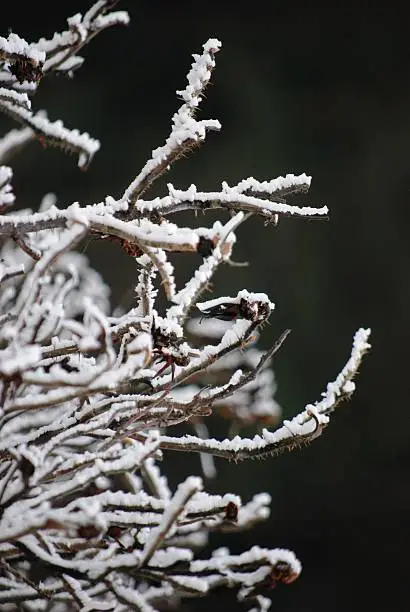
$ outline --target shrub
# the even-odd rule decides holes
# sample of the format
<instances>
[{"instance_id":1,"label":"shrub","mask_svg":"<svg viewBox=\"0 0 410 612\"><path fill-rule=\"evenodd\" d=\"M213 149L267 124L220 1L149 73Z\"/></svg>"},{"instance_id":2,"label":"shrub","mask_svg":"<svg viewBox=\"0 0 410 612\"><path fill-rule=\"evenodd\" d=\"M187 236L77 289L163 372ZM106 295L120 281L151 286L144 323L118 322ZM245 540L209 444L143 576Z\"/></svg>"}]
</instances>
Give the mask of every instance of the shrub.
<instances>
[{"instance_id":1,"label":"shrub","mask_svg":"<svg viewBox=\"0 0 410 612\"><path fill-rule=\"evenodd\" d=\"M269 495L263 492L244 504L236 494L214 495L204 492L202 478L189 476L172 492L160 463L169 451L200 454L205 477L214 475L213 455L232 460L269 456L300 447L320 435L337 405L354 391L354 378L368 345L369 330L360 329L355 335L351 356L334 382L329 384L321 399L275 429L263 429L251 439L238 436L220 441L210 438L204 420L219 412L236 424L276 425L279 414L270 362L289 332L284 332L265 353L255 347L259 332L275 307L266 294L241 290L235 295L199 302L219 266L231 264L236 229L252 215L260 215L268 226L284 216L310 217L327 215L327 208L298 207L285 202L290 195L308 191L311 177L290 175L262 182L249 178L214 192L175 189L170 183L165 196L145 199L152 184L179 158L203 142L208 131L221 129L218 120L196 119L196 111L211 74L220 42L212 38L194 58L185 89L177 92L182 101L165 144L158 147L118 200L108 195L102 203L58 209L52 197L45 197L38 212L9 213L14 200L11 167L0 166L0 232L2 236L0 272L0 602L3 609L52 610L152 610L178 604L182 597L205 596L218 587L229 587L254 610L267 610L270 604L267 593L277 582L290 583L300 574L301 564L290 550L254 547L236 556L224 548L216 550L210 558L198 558L210 532L245 530L269 516ZM0 109L24 126L7 134L0 142L0 163L5 163L32 138L77 155L80 168L87 168L100 142L32 110L31 98L49 73L73 73L83 62L78 53L101 29L128 21L127 12L113 11L115 0L101 0L86 13L69 18L67 31L30 44L15 34L0 39L1 84ZM86 257L73 249L89 235L116 241L135 262L138 274L133 305L129 310L110 312L109 291L100 274L91 268ZM168 219L179 210L205 212L210 209L228 212L226 219L209 227L183 228ZM198 253L203 261L185 286L177 288L169 255L175 252ZM196 435L170 436L169 427L189 421ZM160 315L157 292L164 292L168 303Z\"/></svg>"}]
</instances>

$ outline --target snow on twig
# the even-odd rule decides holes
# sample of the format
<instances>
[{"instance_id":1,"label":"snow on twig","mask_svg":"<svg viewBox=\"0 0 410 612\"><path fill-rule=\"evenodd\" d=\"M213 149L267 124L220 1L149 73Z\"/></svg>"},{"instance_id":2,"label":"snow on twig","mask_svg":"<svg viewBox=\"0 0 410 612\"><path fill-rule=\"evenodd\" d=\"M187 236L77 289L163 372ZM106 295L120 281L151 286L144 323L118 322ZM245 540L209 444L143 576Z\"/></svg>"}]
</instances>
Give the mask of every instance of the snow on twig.
<instances>
[{"instance_id":1,"label":"snow on twig","mask_svg":"<svg viewBox=\"0 0 410 612\"><path fill-rule=\"evenodd\" d=\"M10 183L12 176L12 169L7 166L0 166L0 212L2 212L14 203L15 197Z\"/></svg>"},{"instance_id":2,"label":"snow on twig","mask_svg":"<svg viewBox=\"0 0 410 612\"><path fill-rule=\"evenodd\" d=\"M156 214L166 215L185 210L195 210L224 209L232 211L243 211L248 213L261 215L269 221L279 216L310 218L326 218L329 212L327 206L319 208L305 206L301 207L287 204L284 200L286 196L299 191L306 191L311 183L304 174L302 180L289 174L284 180L282 177L261 183L253 179L248 179L234 187L230 187L224 182L220 191L208 192L201 192L193 185L187 190L176 189L172 184L168 184L168 196L147 201L142 199L138 199L138 211L135 216L152 213L154 210ZM272 196L277 197L277 201L271 201ZM253 192L252 187L257 188Z\"/></svg>"},{"instance_id":3,"label":"snow on twig","mask_svg":"<svg viewBox=\"0 0 410 612\"><path fill-rule=\"evenodd\" d=\"M286 331L264 352L255 346L276 306L266 294L243 289L234 294L203 297L222 264L232 265L237 228L254 214L273 224L281 217L327 218L327 207L294 206L287 198L308 191L311 179L307 174L282 176L263 181L250 177L205 193L194 185L182 190L169 184L164 196L142 198L154 181L178 158L203 142L208 131L221 128L218 120L197 119L195 114L210 80L220 42L211 38L194 57L185 88L176 92L183 102L173 117L171 132L164 145L156 149L118 200L108 194L102 202L58 208L53 193L45 196L37 212L23 210L11 215L8 210L14 202L11 167L0 165L0 566L0 603L29 609L68 612L76 607L86 610L138 610L149 612L171 605L178 608L185 597L204 597L217 588L234 589L238 600L265 612L271 603L265 594L279 582L289 584L299 576L302 566L292 551L256 547L236 555L221 547L205 558L201 551L208 543L210 534L242 531L269 517L270 494L260 492L244 502L234 493L212 494L205 490L201 478L189 475L200 466L187 460L182 466L187 473L173 490L167 477L166 450L200 453L204 477L219 477L213 455L235 460L267 456L298 447L320 436L336 406L355 391L353 379L369 346L369 329L356 332L350 359L316 404L308 404L302 412L273 431L266 427L278 423L280 408L275 399L276 381L270 366L290 331ZM0 108L26 127L9 132L0 141L0 163L7 162L32 138L77 154L84 169L99 146L99 142L31 110L32 98L49 72L72 74L84 61L77 53L98 33L114 24L128 24L128 13L114 10L119 0L97 0L86 13L70 16L66 30L30 44L15 34L0 39ZM110 291L100 273L92 269L85 254L75 251L86 236L110 242L132 260L134 291L132 304L111 309ZM170 220L171 214L180 211L229 211L228 219L190 228ZM188 278L181 282L173 253L192 254L202 258ZM227 427L227 438L221 441L213 438L214 412ZM264 430L250 439L232 433L245 426ZM170 435L169 429L183 423L198 435Z\"/></svg>"},{"instance_id":4,"label":"snow on twig","mask_svg":"<svg viewBox=\"0 0 410 612\"><path fill-rule=\"evenodd\" d=\"M183 289L173 296L173 301L177 305L170 308L168 312L168 317L179 322L183 322L189 311L196 302L207 286L220 264L228 260L231 254L233 245L236 240L235 234L233 232L240 224L244 219L243 213L238 213L222 228L219 222L214 224L213 232L209 232L207 236L201 235L200 239L205 237L206 246L210 251L209 255L205 258L202 264L195 272Z\"/></svg>"},{"instance_id":5,"label":"snow on twig","mask_svg":"<svg viewBox=\"0 0 410 612\"><path fill-rule=\"evenodd\" d=\"M70 153L77 153L79 157L78 166L85 169L100 146L99 141L90 137L87 132L82 134L77 130L68 130L60 120L51 123L42 113L32 114L31 105L24 88L27 83L27 91L35 91L37 84L45 74L54 70L70 74L83 63L83 59L75 54L100 32L108 27L129 22L129 15L124 11L108 12L116 4L110 0L106 0L96 3L84 16L77 14L68 19L68 31L57 33L49 40L42 38L37 42L29 44L15 33L9 34L8 38L0 37L0 66L4 63L4 79L0 79L6 87L0 87L0 110L32 130L43 145L55 146Z\"/></svg>"},{"instance_id":6,"label":"snow on twig","mask_svg":"<svg viewBox=\"0 0 410 612\"><path fill-rule=\"evenodd\" d=\"M212 70L215 64L214 55L221 47L220 41L211 38L203 46L204 52L200 55L194 55L194 62L187 78L189 83L185 89L177 92L185 102L173 116L171 133L164 145L154 150L151 158L145 165L123 194L123 198L130 203L134 204L142 193L175 161L185 153L194 145L204 140L208 130L219 130L221 126L218 120L203 120L197 121L193 116L201 100L201 95L209 81Z\"/></svg>"},{"instance_id":7,"label":"snow on twig","mask_svg":"<svg viewBox=\"0 0 410 612\"><path fill-rule=\"evenodd\" d=\"M0 139L0 163L6 163L13 155L19 151L30 141L34 139L34 131L26 127L21 129L13 129Z\"/></svg>"},{"instance_id":8,"label":"snow on twig","mask_svg":"<svg viewBox=\"0 0 410 612\"><path fill-rule=\"evenodd\" d=\"M102 0L97 2L82 16L79 12L66 20L69 27L66 31L55 33L51 39L42 38L34 45L45 54L45 60L43 69L44 73L54 70L69 72L74 68L82 64L83 59L75 55L83 47L96 35L108 27L115 25L127 25L129 22L129 14L125 11L117 11L107 12L117 3L110 0Z\"/></svg>"},{"instance_id":9,"label":"snow on twig","mask_svg":"<svg viewBox=\"0 0 410 612\"><path fill-rule=\"evenodd\" d=\"M40 64L44 62L45 58L45 53L34 44L29 44L15 33L10 33L7 39L0 36L0 60L9 60L13 61L19 59L28 60L34 64Z\"/></svg>"},{"instance_id":10,"label":"snow on twig","mask_svg":"<svg viewBox=\"0 0 410 612\"><path fill-rule=\"evenodd\" d=\"M175 521L182 512L189 499L198 491L202 488L202 483L200 479L195 477L189 477L184 483L180 484L173 498L171 499L167 508L163 514L161 523L157 528L153 530L143 549L141 557L141 565L148 564L156 549L158 548Z\"/></svg>"},{"instance_id":11,"label":"snow on twig","mask_svg":"<svg viewBox=\"0 0 410 612\"><path fill-rule=\"evenodd\" d=\"M77 129L71 130L67 129L60 120L53 122L49 121L42 113L33 114L29 109L18 105L13 101L3 100L0 99L0 110L2 110L16 120L32 130L43 144L57 147L69 152L78 154L78 164L80 168L84 169L88 166L94 155L100 147L100 143L98 140L91 138L87 132L81 133Z\"/></svg>"},{"instance_id":12,"label":"snow on twig","mask_svg":"<svg viewBox=\"0 0 410 612\"><path fill-rule=\"evenodd\" d=\"M277 197L282 198L294 193L304 192L308 192L311 182L311 177L304 173L298 176L292 174L288 174L284 177L280 177L267 181L260 182L252 177L240 181L234 188L238 193L246 193L260 196L264 195L270 199ZM229 190L229 186L224 182L225 189Z\"/></svg>"},{"instance_id":13,"label":"snow on twig","mask_svg":"<svg viewBox=\"0 0 410 612\"><path fill-rule=\"evenodd\" d=\"M309 442L322 433L323 428L329 423L329 415L341 401L350 396L355 387L353 379L357 372L364 355L370 347L368 341L370 334L370 330L360 329L355 334L351 356L346 364L334 382L328 384L322 400L315 404L308 404L305 409L290 421L284 421L283 426L273 432L264 429L261 435L257 435L252 439L236 437L231 440L226 439L221 442L214 439L203 440L189 435L180 438L161 436L161 447L167 449L206 453L237 461L248 458L274 455Z\"/></svg>"}]
</instances>

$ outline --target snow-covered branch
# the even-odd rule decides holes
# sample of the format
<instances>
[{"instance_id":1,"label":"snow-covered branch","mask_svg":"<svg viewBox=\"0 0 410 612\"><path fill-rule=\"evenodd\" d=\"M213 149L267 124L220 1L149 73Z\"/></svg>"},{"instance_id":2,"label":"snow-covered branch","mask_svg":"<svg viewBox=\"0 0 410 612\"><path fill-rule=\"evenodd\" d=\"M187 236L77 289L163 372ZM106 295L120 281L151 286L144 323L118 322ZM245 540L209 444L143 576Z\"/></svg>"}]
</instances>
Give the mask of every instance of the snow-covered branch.
<instances>
[{"instance_id":1,"label":"snow-covered branch","mask_svg":"<svg viewBox=\"0 0 410 612\"><path fill-rule=\"evenodd\" d=\"M294 206L286 200L294 194L307 192L311 179L305 173L261 181L251 177L206 193L193 185L183 191L169 184L163 197L149 197L149 187L174 161L204 141L207 131L220 128L219 121L194 117L212 73L221 42L210 38L193 62L185 89L177 92L183 103L173 117L171 132L164 145L156 149L118 200L109 195L101 202L57 208L53 195L46 195L38 211L9 212L15 201L12 167L0 165L0 542L0 606L20 606L32 610L68 612L72 610L138 610L153 612L186 597L204 597L216 588L232 588L240 602L248 602L254 611L266 611L271 603L264 593L280 582L288 585L299 576L302 566L292 551L256 547L237 555L219 548L208 558L196 558L197 552L207 545L209 533L242 531L269 517L270 494L258 493L248 502L231 493L217 495L206 492L206 482L190 473L201 468L194 458L174 492L169 485L163 458L168 450L200 453L204 477L217 477L213 455L236 460L273 455L305 445L321 434L335 408L354 391L353 379L369 346L369 330L361 329L355 335L351 356L333 383L329 383L320 400L274 430L266 428L252 438L233 436L234 428L277 426L281 410L275 398L276 382L271 366L289 331L272 340L268 351L255 346L276 305L265 293L240 289L235 295L218 295L203 301L217 270L232 263L237 228L255 214L273 224L281 217L327 218L327 207ZM118 0L98 0L87 12L70 17L67 30L30 44L16 34L0 38L0 109L25 126L7 133L0 141L0 163L8 162L32 138L79 155L79 166L86 167L100 143L32 109L32 99L45 76L52 71L70 74L84 62L77 52L104 28L129 22L127 12L113 10ZM108 285L81 252L83 240L89 235L118 244L136 266L134 301L130 308L111 311ZM169 219L179 211L221 211L222 219L200 227L182 227ZM198 254L202 259L190 278L180 285L172 257L174 252ZM213 439L214 414L228 424L226 440ZM168 432L181 423L196 435Z\"/></svg>"},{"instance_id":2,"label":"snow-covered branch","mask_svg":"<svg viewBox=\"0 0 410 612\"><path fill-rule=\"evenodd\" d=\"M71 130L65 128L61 120L50 122L42 111L33 114L28 94L34 94L43 76L53 71L70 75L85 61L76 53L100 32L108 27L129 23L129 15L124 11L110 11L119 0L98 0L83 16L79 13L68 19L68 30L60 33L55 33L51 39L41 38L38 42L28 43L13 32L6 38L0 37L0 110L26 127L26 131L9 138L6 144L11 149L27 141L30 134L34 134L43 146L55 146L71 154L75 153L79 155L78 166L85 170L100 146L99 141L90 137L88 133L80 133L77 129Z\"/></svg>"},{"instance_id":3,"label":"snow-covered branch","mask_svg":"<svg viewBox=\"0 0 410 612\"><path fill-rule=\"evenodd\" d=\"M225 182L222 186L222 190L218 192L198 192L195 186L191 186L188 190L177 190L170 183L168 187L169 195L148 204L142 200L138 202L140 212L147 213L154 209L157 214L165 215L184 210L194 210L223 209L236 211L241 210L245 212L261 215L268 220L276 219L277 215L307 218L319 218L326 217L329 209L325 206L320 208L292 206L284 203L282 192L286 194L286 189L280 189L281 179L285 185L288 181L280 177L272 181L257 184L262 188L254 195L251 189L243 189L240 184L235 187L229 187ZM271 183L275 183L278 187L270 191ZM290 194L299 191L295 187L295 191L289 190ZM307 188L309 184L305 183L303 187ZM278 201L272 201L276 195Z\"/></svg>"},{"instance_id":4,"label":"snow-covered branch","mask_svg":"<svg viewBox=\"0 0 410 612\"><path fill-rule=\"evenodd\" d=\"M13 129L0 139L0 163L6 163L30 141L34 138L34 132L29 128L23 128L21 129Z\"/></svg>"},{"instance_id":5,"label":"snow-covered branch","mask_svg":"<svg viewBox=\"0 0 410 612\"><path fill-rule=\"evenodd\" d=\"M215 65L214 55L221 48L221 42L216 39L209 39L203 46L203 53L199 55L195 54L191 69L187 76L188 84L185 89L176 92L185 101L172 118L172 127L171 132L164 145L159 147L152 151L152 155L135 178L124 192L123 197L125 201L135 204L140 195L149 188L152 184L171 164L205 139L208 130L219 130L221 126L218 120L195 120L195 112L201 100L201 96L210 79L212 70ZM135 207L139 210L139 204Z\"/></svg>"},{"instance_id":6,"label":"snow-covered branch","mask_svg":"<svg viewBox=\"0 0 410 612\"><path fill-rule=\"evenodd\" d=\"M355 334L351 356L345 366L334 381L328 384L321 400L314 404L308 404L305 409L289 421L285 420L282 426L272 432L264 428L262 435L257 435L252 439L236 437L230 440L226 439L222 441L211 439L204 440L188 435L181 438L162 436L161 441L161 447L167 449L206 453L237 461L249 458L257 458L277 455L286 450L292 450L310 442L320 435L329 422L329 414L334 411L340 402L350 397L355 388L354 377L357 373L363 357L370 347L368 341L370 334L370 330L359 329Z\"/></svg>"}]
</instances>

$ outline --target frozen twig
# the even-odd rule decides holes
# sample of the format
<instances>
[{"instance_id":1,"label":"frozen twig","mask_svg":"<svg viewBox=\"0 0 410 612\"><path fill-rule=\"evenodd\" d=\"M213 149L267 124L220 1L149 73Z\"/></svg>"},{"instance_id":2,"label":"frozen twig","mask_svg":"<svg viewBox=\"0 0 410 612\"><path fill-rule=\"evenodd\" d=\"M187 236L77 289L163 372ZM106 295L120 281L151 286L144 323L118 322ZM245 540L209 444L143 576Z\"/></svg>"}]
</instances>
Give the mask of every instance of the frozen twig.
<instances>
[{"instance_id":1,"label":"frozen twig","mask_svg":"<svg viewBox=\"0 0 410 612\"><path fill-rule=\"evenodd\" d=\"M99 0L83 15L78 13L67 20L68 30L56 34L50 39L42 38L36 43L36 47L45 53L45 60L43 69L44 73L55 71L72 73L72 71L83 63L83 59L76 54L98 34L105 29L114 25L127 25L130 17L126 11L109 12L120 0Z\"/></svg>"},{"instance_id":2,"label":"frozen twig","mask_svg":"<svg viewBox=\"0 0 410 612\"><path fill-rule=\"evenodd\" d=\"M14 129L7 133L4 137L0 139L0 163L6 163L29 142L34 139L34 131L30 128L26 127L21 129Z\"/></svg>"},{"instance_id":3,"label":"frozen twig","mask_svg":"<svg viewBox=\"0 0 410 612\"><path fill-rule=\"evenodd\" d=\"M240 210L247 212L261 215L269 220L277 215L307 218L322 218L327 216L329 209L325 206L318 208L293 206L280 201L272 201L267 197L261 197L266 194L260 192L256 195L245 193L238 187L229 188L225 183L221 191L209 192L201 192L191 187L189 190L177 190L172 185L168 185L169 195L155 201L149 205L143 201L139 201L139 211L147 213L154 208L158 214L166 215L183 210L194 210L223 209L236 211Z\"/></svg>"},{"instance_id":4,"label":"frozen twig","mask_svg":"<svg viewBox=\"0 0 410 612\"><path fill-rule=\"evenodd\" d=\"M92 138L86 133L80 134L79 130L67 130L61 121L50 122L42 113L32 114L31 104L25 91L18 90L26 84L32 85L34 90L43 76L52 71L64 72L70 74L83 63L83 58L75 54L100 32L108 27L129 22L129 16L125 11L109 12L117 2L110 0L98 0L84 16L77 14L68 19L68 31L54 34L51 40L43 38L35 43L28 43L13 32L6 38L0 37L0 63L5 62L8 69L5 74L11 77L8 81L4 78L3 82L7 87L0 87L0 109L12 118L26 126L31 132L24 132L12 142L7 143L10 149L25 141L30 133L34 133L43 145L55 146L65 151L78 154L79 158L78 164L80 168L85 169L100 146L99 141Z\"/></svg>"},{"instance_id":5,"label":"frozen twig","mask_svg":"<svg viewBox=\"0 0 410 612\"><path fill-rule=\"evenodd\" d=\"M349 397L355 388L353 379L357 372L363 357L370 347L368 341L370 330L359 329L354 338L352 352L350 358L334 382L328 384L327 390L323 395L323 399L316 403L307 405L305 409L290 421L284 421L283 426L273 432L264 428L262 435L258 435L251 439L237 437L231 440L226 439L221 442L214 439L202 440L193 436L185 436L181 438L174 438L167 436L161 436L161 448L173 450L181 450L193 452L209 453L221 457L237 461L249 458L261 458L271 455L275 456L286 450L292 450L310 442L321 434L323 429L329 423L329 416L341 401Z\"/></svg>"},{"instance_id":6,"label":"frozen twig","mask_svg":"<svg viewBox=\"0 0 410 612\"><path fill-rule=\"evenodd\" d=\"M123 198L131 204L135 204L137 200L170 165L196 145L205 139L206 132L210 130L219 130L221 126L218 120L203 120L197 121L194 116L196 110L201 100L202 93L209 81L215 63L214 54L220 49L221 43L215 39L210 39L203 46L204 52L200 55L194 55L194 62L187 77L188 83L186 89L176 92L185 101L173 117L171 133L164 145L154 150L151 158L145 165L123 194Z\"/></svg>"},{"instance_id":7,"label":"frozen twig","mask_svg":"<svg viewBox=\"0 0 410 612\"><path fill-rule=\"evenodd\" d=\"M100 147L100 142L90 137L88 133L80 133L77 129L71 130L67 129L60 120L53 122L50 121L41 113L34 114L29 110L23 106L17 105L14 101L0 100L0 110L32 130L43 145L54 146L70 153L78 155L78 164L80 168L86 169L93 157Z\"/></svg>"},{"instance_id":8,"label":"frozen twig","mask_svg":"<svg viewBox=\"0 0 410 612\"><path fill-rule=\"evenodd\" d=\"M156 549L158 548L173 524L184 509L186 504L193 495L203 487L200 478L189 477L184 483L180 484L174 496L170 501L166 510L163 514L161 523L152 532L143 549L140 561L141 566L148 564Z\"/></svg>"},{"instance_id":9,"label":"frozen twig","mask_svg":"<svg viewBox=\"0 0 410 612\"><path fill-rule=\"evenodd\" d=\"M207 131L221 128L217 120L197 119L195 115L212 72L221 42L210 38L193 62L185 89L177 92L183 103L173 117L170 136L143 165L118 201L108 194L102 202L57 208L55 195L45 197L38 211L8 212L16 199L12 189L12 168L0 167L0 607L65 612L75 609L154 612L165 607L179 607L183 597L204 597L217 588L234 589L238 600L266 612L271 602L264 594L279 582L289 584L299 576L302 566L292 551L256 547L237 555L219 548L208 558L196 558L212 533L242 531L269 517L270 494L261 492L245 503L235 494L208 494L200 478L189 475L197 464L186 461L186 474L174 492L167 479L164 451L200 452L204 475L218 477L213 456L237 460L264 457L302 446L321 434L336 406L354 391L354 379L368 346L369 330L357 331L349 361L316 404L312 404L274 431L266 428L252 438L231 437L234 428L277 424L281 410L275 399L276 383L270 364L289 333L285 331L265 353L254 346L275 307L267 295L244 290L199 302L223 263L232 264L237 228L255 214L274 224L280 217L327 218L327 207L293 206L286 198L308 190L311 178L304 173L260 181L251 177L206 193L193 185L183 191L169 184L164 196L141 199L153 183L177 159L204 141ZM0 139L0 163L7 161L32 138L79 155L79 165L85 168L100 145L87 134L69 129L32 110L32 100L43 78L52 72L72 74L84 61L77 53L97 34L111 25L128 23L128 13L113 10L118 0L98 0L87 12L69 17L67 30L31 44L14 33L0 39L0 109L25 126ZM133 304L111 309L109 289L100 274L91 268L85 255L74 251L87 235L112 240L135 264ZM169 219L179 211L228 211L228 218L203 227L183 227ZM202 258L191 276L180 284L172 253L193 253ZM228 437L220 442L212 438L214 412L228 421ZM169 429L183 422L198 434L170 436Z\"/></svg>"}]
</instances>

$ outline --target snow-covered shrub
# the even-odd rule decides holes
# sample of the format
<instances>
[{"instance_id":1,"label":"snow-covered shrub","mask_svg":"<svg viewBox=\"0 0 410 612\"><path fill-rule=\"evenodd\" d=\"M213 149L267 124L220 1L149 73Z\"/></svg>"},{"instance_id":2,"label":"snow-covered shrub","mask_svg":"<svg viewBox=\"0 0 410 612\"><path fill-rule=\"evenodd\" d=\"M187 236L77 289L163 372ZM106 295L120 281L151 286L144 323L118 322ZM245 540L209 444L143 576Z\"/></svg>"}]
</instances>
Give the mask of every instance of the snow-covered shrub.
<instances>
[{"instance_id":1,"label":"snow-covered shrub","mask_svg":"<svg viewBox=\"0 0 410 612\"><path fill-rule=\"evenodd\" d=\"M218 266L230 265L236 230L251 214L263 217L266 223L277 223L281 216L324 216L328 209L292 206L285 201L287 197L308 190L311 177L291 175L261 182L251 177L213 192L175 189L170 183L165 196L147 200L148 188L180 157L204 140L208 130L220 130L218 120L196 119L196 112L222 43L212 38L204 44L202 53L195 56L185 89L177 92L183 102L172 118L171 133L117 200L108 195L102 203L58 209L53 198L45 197L39 212L9 212L14 200L11 167L0 166L0 233L2 237L0 273L0 608L4 609L51 610L151 610L176 604L184 597L204 596L221 585L235 590L238 599L255 610L267 610L270 602L265 593L278 582L291 583L301 572L301 564L290 550L254 548L237 556L218 548L210 558L200 558L209 532L244 530L269 516L269 495L263 492L244 504L236 494L212 495L204 491L202 478L190 475L172 492L163 471L163 456L172 451L200 454L205 475L214 475L213 455L232 460L269 456L304 445L321 434L336 406L354 391L354 378L368 345L369 330L360 329L354 337L352 353L335 381L329 384L318 403L307 405L297 416L273 430L264 428L254 438L211 439L204 421L216 411L236 424L275 425L281 412L274 399L275 383L268 363L286 338L286 332L264 353L253 345L275 306L265 294L241 290L234 296L199 302ZM99 0L87 13L69 18L67 31L30 44L14 33L0 40L0 109L24 126L7 134L0 142L0 163L4 164L31 138L78 155L79 166L86 168L100 144L96 140L32 110L30 99L50 72L73 73L84 61L77 53L98 32L111 25L128 23L127 12L113 11L115 0ZM75 249L88 234L115 239L135 261L135 300L129 311L110 313L109 292L102 278ZM199 253L204 260L184 287L176 287L169 254L173 252ZM201 228L180 227L169 220L173 212L221 209L226 219ZM195 435L171 436L171 425L189 422ZM168 306L159 314L157 291L165 291Z\"/></svg>"}]
</instances>

